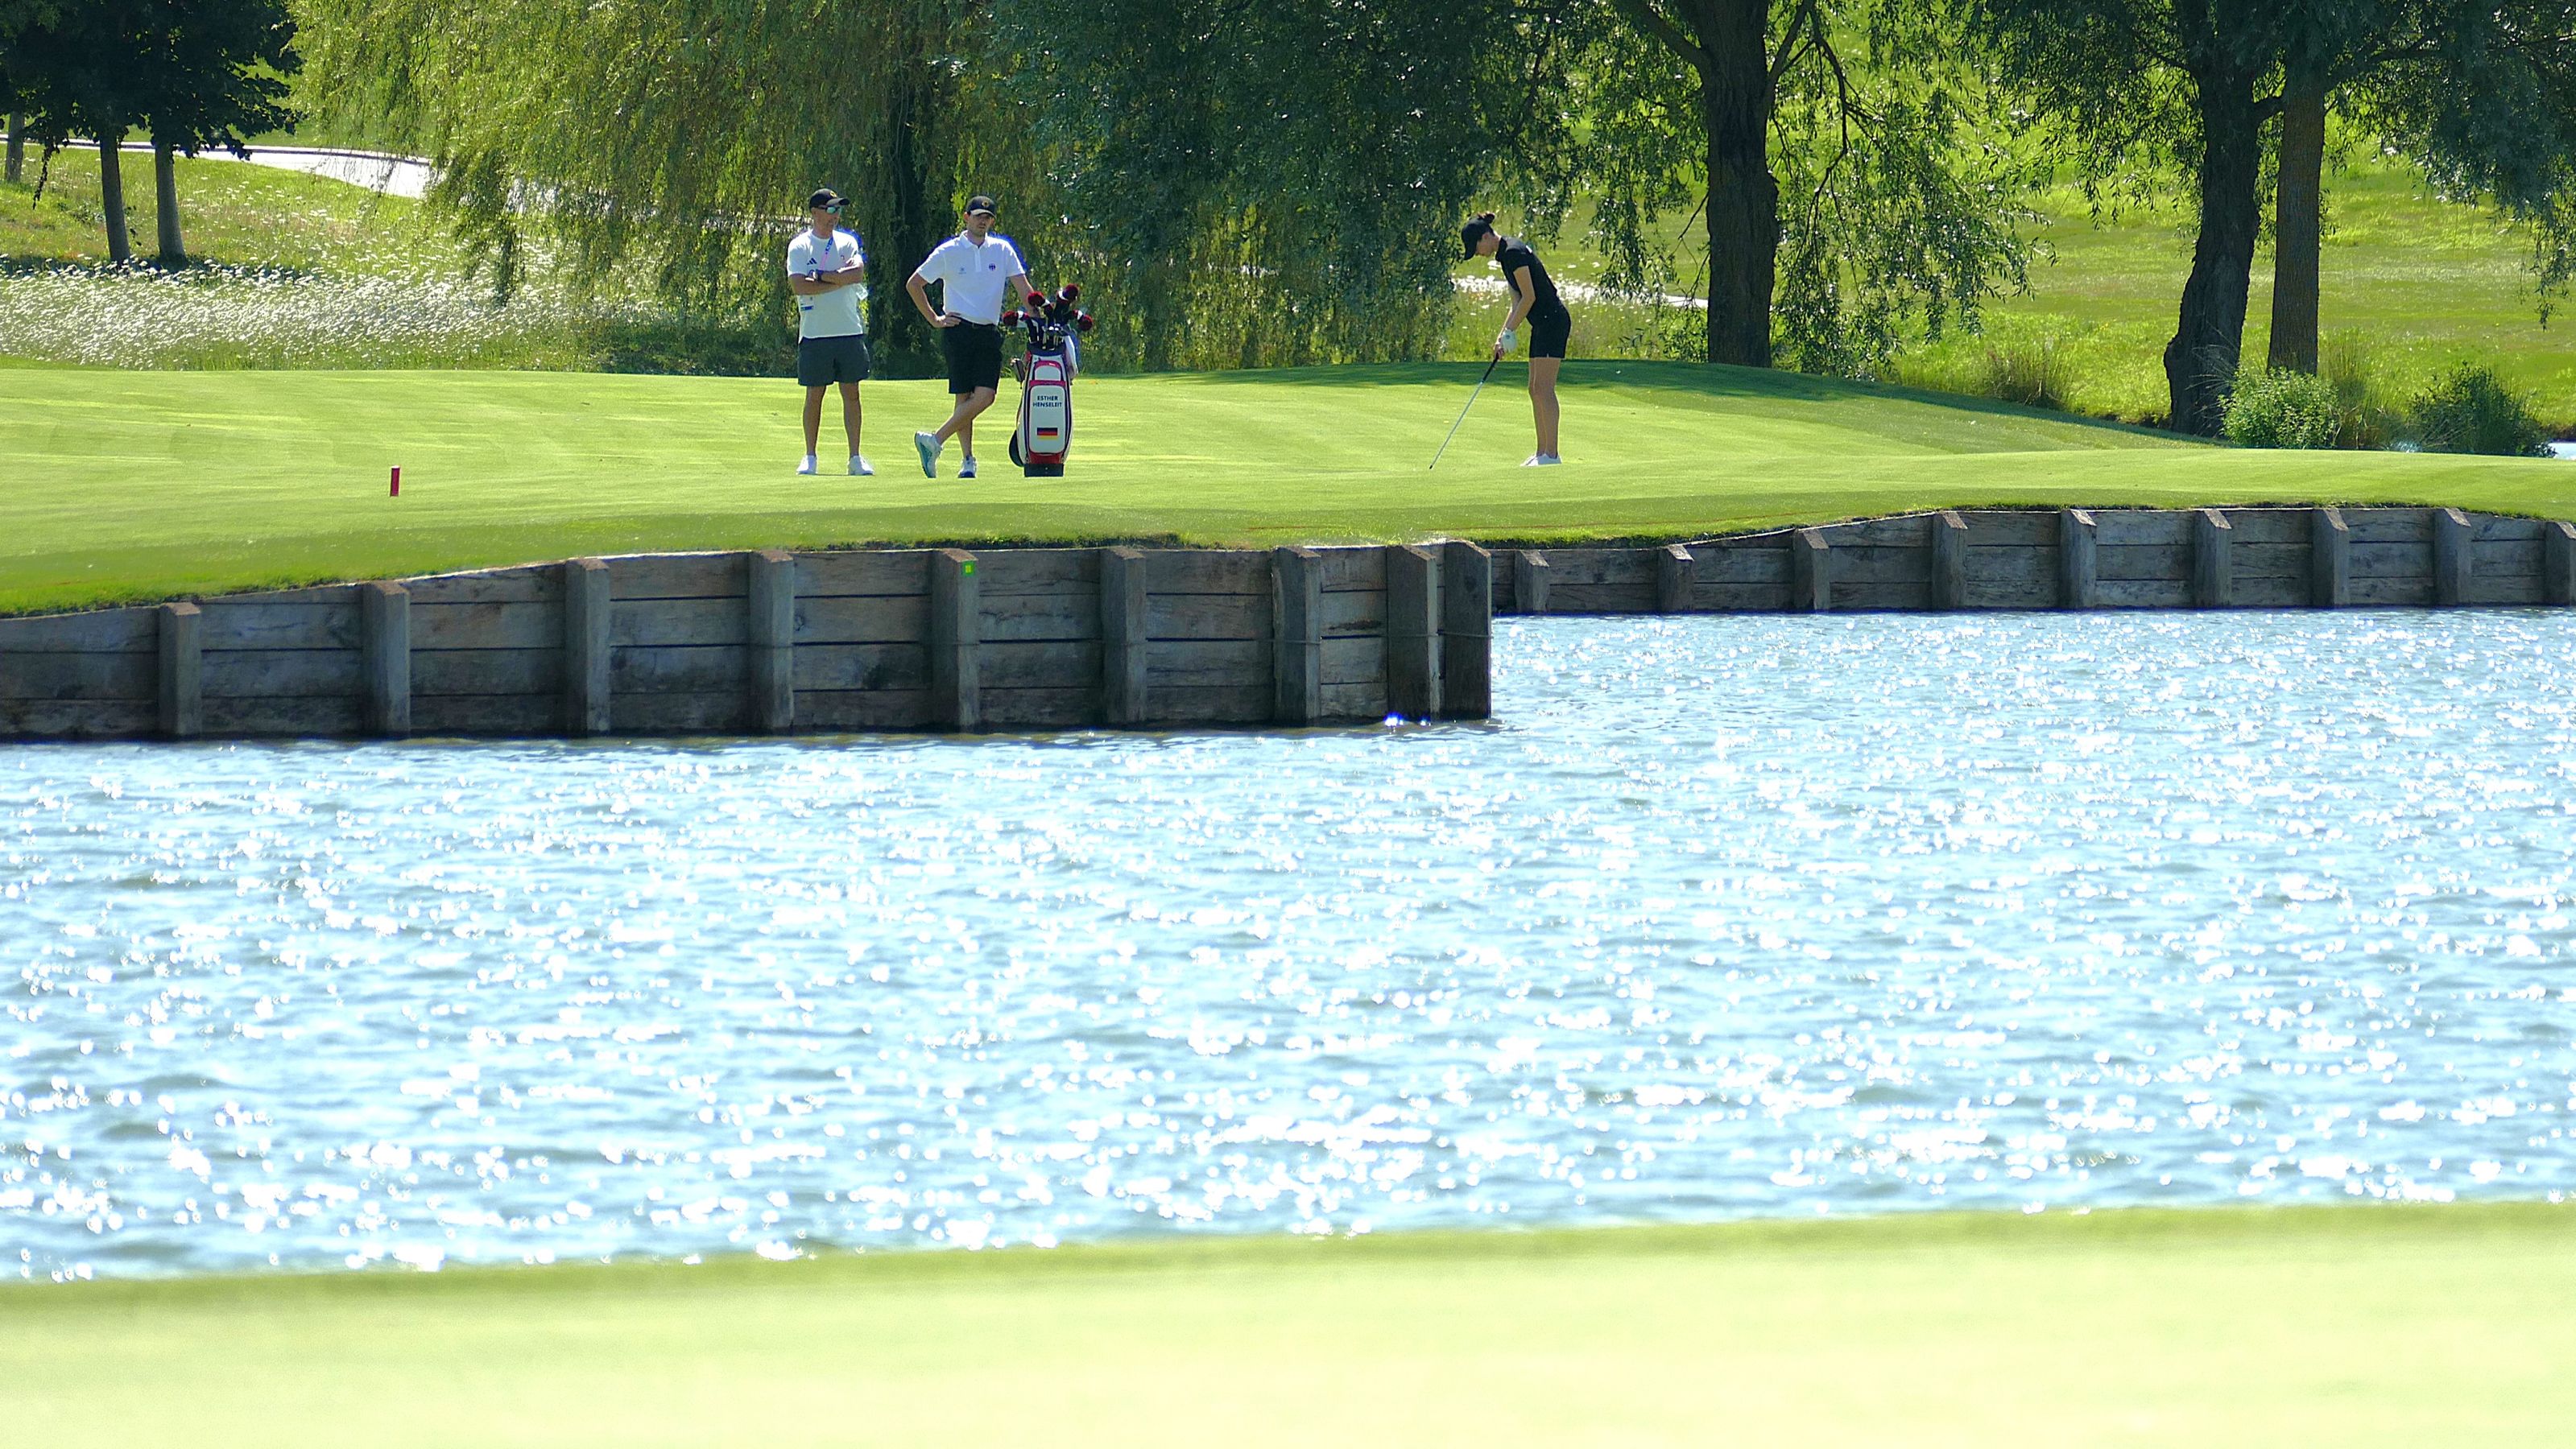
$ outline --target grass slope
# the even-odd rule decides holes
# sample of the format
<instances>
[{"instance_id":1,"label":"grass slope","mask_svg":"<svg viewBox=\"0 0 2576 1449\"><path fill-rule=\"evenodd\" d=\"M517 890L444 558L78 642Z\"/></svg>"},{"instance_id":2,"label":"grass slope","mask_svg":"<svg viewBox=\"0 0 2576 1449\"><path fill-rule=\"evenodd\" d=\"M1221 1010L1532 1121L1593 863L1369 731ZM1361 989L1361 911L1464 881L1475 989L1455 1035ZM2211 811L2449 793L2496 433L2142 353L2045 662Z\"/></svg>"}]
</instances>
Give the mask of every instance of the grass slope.
<instances>
[{"instance_id":1,"label":"grass slope","mask_svg":"<svg viewBox=\"0 0 2576 1449\"><path fill-rule=\"evenodd\" d=\"M1591 363L1568 369L1566 467L1522 470L1529 425L1517 367L1497 375L1436 474L1424 468L1477 372L1454 365L1091 379L1084 384L1073 478L1030 482L1006 465L1000 424L986 430L984 479L920 478L908 435L945 414L938 383L869 384L870 437L878 478L795 478L797 389L777 381L493 373L142 373L34 367L0 372L0 611L19 612L326 579L383 576L621 551L926 542L1166 540L1235 545L1455 536L1514 541L1679 537L1938 506L2415 500L2516 512L2576 514L2576 469L2548 461L2245 452L1961 399L1762 372L1646 363ZM386 471L404 468L404 497L386 498Z\"/></svg>"},{"instance_id":2,"label":"grass slope","mask_svg":"<svg viewBox=\"0 0 2576 1449\"><path fill-rule=\"evenodd\" d=\"M2576 1208L2532 1204L2046 1215L1972 1214L1672 1229L1398 1236L1352 1240L1180 1239L1149 1246L653 1265L0 1288L0 1360L12 1437L31 1444L1098 1443L1132 1444L2305 1443L2551 1442L2576 1415Z\"/></svg>"}]
</instances>

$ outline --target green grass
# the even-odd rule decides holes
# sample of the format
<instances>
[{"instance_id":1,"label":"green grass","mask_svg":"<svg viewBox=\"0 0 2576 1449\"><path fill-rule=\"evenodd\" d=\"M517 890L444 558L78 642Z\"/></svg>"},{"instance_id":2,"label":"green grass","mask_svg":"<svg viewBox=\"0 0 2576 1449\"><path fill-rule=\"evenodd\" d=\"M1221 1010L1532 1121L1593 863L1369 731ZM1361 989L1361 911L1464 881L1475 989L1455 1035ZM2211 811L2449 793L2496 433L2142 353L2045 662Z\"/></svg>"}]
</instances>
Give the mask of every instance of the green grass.
<instances>
[{"instance_id":1,"label":"green grass","mask_svg":"<svg viewBox=\"0 0 2576 1449\"><path fill-rule=\"evenodd\" d=\"M1457 536L1499 541L1682 537L1938 506L2417 501L2553 516L2576 515L2576 469L2555 462L2396 455L2259 454L1963 399L1772 373L1671 364L1585 363L1567 369L1565 468L1520 469L1531 438L1518 365L1498 373L1436 474L1423 471L1477 373L1463 364L1097 378L1084 383L1073 475L1064 481L1024 480L1005 463L1001 414L987 422L984 479L923 481L911 461L909 434L946 413L939 383L871 383L866 390L877 479L793 477L800 391L785 381L495 373L145 373L55 368L0 369L0 611L18 612L316 580L385 576L608 552L875 543L1154 540L1230 545ZM386 498L386 471L404 468L404 496Z\"/></svg>"},{"instance_id":2,"label":"green grass","mask_svg":"<svg viewBox=\"0 0 2576 1449\"><path fill-rule=\"evenodd\" d=\"M181 158L178 169L183 229L192 259L242 268L328 271L351 276L410 276L462 267L463 255L443 227L425 215L419 202L324 178L229 160ZM35 196L36 165L31 153L25 184L0 183L0 262L21 266L45 262L104 263L107 254L98 157L85 150L57 154L41 200ZM153 255L157 212L152 156L128 151L121 156L130 235L140 256Z\"/></svg>"},{"instance_id":3,"label":"green grass","mask_svg":"<svg viewBox=\"0 0 2576 1449\"><path fill-rule=\"evenodd\" d=\"M2576 1208L2526 1204L2040 1215L1978 1214L1577 1232L1394 1235L1353 1240L1197 1238L1134 1246L654 1265L46 1285L0 1289L0 1362L12 1439L32 1444L1319 1444L2543 1443L2562 1437L2576 1404Z\"/></svg>"}]
</instances>

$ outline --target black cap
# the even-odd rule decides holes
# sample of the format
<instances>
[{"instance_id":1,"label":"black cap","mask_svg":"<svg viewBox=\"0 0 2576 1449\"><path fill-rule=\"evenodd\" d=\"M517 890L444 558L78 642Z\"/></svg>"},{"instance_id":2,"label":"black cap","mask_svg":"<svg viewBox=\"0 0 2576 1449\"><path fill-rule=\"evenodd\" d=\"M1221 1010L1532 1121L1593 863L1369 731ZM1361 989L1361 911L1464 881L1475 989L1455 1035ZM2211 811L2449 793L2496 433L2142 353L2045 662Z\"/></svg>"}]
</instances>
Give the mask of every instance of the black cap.
<instances>
[{"instance_id":1,"label":"black cap","mask_svg":"<svg viewBox=\"0 0 2576 1449\"><path fill-rule=\"evenodd\" d=\"M836 191L828 187L816 189L809 197L808 205L809 210L822 209L838 210L845 205L845 199Z\"/></svg>"},{"instance_id":2,"label":"black cap","mask_svg":"<svg viewBox=\"0 0 2576 1449\"><path fill-rule=\"evenodd\" d=\"M1465 256L1473 258L1477 253L1478 244L1484 236L1493 233L1495 229L1491 223L1480 216L1464 224L1460 230Z\"/></svg>"},{"instance_id":3,"label":"black cap","mask_svg":"<svg viewBox=\"0 0 2576 1449\"><path fill-rule=\"evenodd\" d=\"M978 194L970 198L964 210L966 214L982 214L990 216L996 214L996 204L991 196Z\"/></svg>"}]
</instances>

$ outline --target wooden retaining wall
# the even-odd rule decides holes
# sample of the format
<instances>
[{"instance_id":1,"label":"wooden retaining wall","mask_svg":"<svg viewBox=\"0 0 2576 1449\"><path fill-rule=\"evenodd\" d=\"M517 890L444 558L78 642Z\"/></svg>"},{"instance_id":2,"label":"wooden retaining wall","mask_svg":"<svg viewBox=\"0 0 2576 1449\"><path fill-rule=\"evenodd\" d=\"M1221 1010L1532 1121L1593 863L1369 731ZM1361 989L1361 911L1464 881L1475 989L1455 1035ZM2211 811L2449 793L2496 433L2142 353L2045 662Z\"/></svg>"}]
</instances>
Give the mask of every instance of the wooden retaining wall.
<instances>
[{"instance_id":1,"label":"wooden retaining wall","mask_svg":"<svg viewBox=\"0 0 2576 1449\"><path fill-rule=\"evenodd\" d=\"M2027 609L2576 605L2576 525L2431 508L2296 508L2182 510L1947 511L1650 547L1501 550L1493 558L1496 613L1561 614Z\"/></svg>"},{"instance_id":2,"label":"wooden retaining wall","mask_svg":"<svg viewBox=\"0 0 2576 1449\"><path fill-rule=\"evenodd\" d=\"M1484 718L1489 712L1490 559L1472 544L1246 551L1098 549L913 550L649 555L272 592L0 622L0 738L37 739L305 736L692 734L1372 722L1387 718Z\"/></svg>"}]
</instances>

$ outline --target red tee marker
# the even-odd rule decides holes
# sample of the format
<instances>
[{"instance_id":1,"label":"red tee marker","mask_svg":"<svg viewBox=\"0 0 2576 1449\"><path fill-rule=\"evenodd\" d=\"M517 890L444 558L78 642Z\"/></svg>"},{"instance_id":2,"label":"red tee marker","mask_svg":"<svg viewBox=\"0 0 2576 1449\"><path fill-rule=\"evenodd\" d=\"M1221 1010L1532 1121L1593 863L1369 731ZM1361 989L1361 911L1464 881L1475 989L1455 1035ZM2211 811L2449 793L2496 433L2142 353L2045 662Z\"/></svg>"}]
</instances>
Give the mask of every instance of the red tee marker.
<instances>
[{"instance_id":1,"label":"red tee marker","mask_svg":"<svg viewBox=\"0 0 2576 1449\"><path fill-rule=\"evenodd\" d=\"M389 497L399 497L400 491L400 466L394 466L391 471Z\"/></svg>"}]
</instances>

